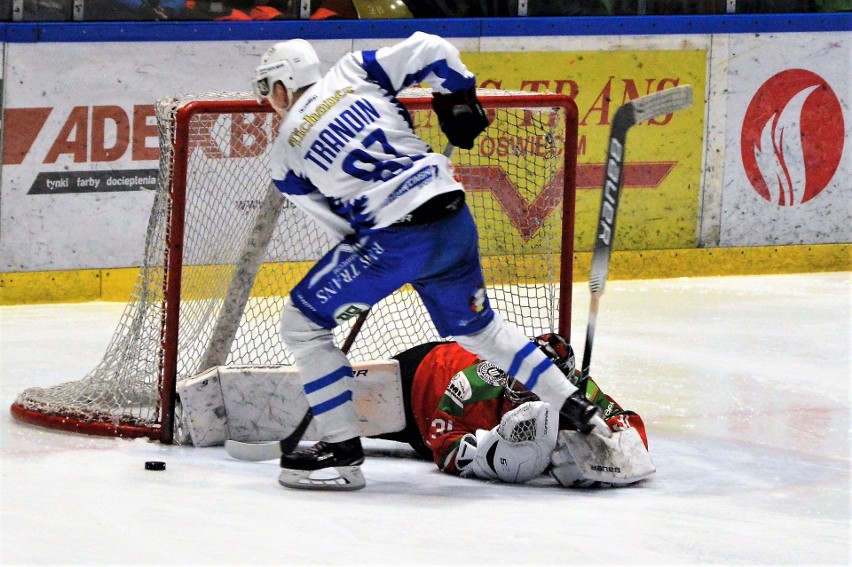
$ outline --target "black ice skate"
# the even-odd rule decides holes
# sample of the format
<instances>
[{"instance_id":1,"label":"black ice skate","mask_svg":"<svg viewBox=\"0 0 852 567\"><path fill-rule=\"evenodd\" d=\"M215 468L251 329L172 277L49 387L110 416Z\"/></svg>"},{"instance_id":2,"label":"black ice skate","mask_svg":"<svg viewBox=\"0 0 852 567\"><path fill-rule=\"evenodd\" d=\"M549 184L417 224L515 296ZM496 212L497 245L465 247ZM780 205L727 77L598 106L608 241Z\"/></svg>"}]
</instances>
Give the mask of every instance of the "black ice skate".
<instances>
[{"instance_id":1,"label":"black ice skate","mask_svg":"<svg viewBox=\"0 0 852 567\"><path fill-rule=\"evenodd\" d=\"M279 477L279 483L285 487L301 489L328 490L356 490L365 487L365 480L359 466L365 460L360 438L356 437L339 443L319 442L307 449L282 455L280 461L282 470Z\"/></svg>"}]
</instances>

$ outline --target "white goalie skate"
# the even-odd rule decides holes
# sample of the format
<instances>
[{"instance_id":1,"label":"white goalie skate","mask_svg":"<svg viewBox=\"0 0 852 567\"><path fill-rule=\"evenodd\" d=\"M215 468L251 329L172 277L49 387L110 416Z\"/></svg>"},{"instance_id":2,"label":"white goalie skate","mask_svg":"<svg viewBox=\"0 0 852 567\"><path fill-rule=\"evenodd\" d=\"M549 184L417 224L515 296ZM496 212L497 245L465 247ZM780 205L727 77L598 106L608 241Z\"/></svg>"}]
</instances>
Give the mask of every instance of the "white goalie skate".
<instances>
[{"instance_id":1,"label":"white goalie skate","mask_svg":"<svg viewBox=\"0 0 852 567\"><path fill-rule=\"evenodd\" d=\"M280 461L282 470L279 476L279 484L289 488L310 490L351 491L364 488L366 483L359 466L364 460L360 439L356 437L339 443L319 442L308 449L282 455Z\"/></svg>"}]
</instances>

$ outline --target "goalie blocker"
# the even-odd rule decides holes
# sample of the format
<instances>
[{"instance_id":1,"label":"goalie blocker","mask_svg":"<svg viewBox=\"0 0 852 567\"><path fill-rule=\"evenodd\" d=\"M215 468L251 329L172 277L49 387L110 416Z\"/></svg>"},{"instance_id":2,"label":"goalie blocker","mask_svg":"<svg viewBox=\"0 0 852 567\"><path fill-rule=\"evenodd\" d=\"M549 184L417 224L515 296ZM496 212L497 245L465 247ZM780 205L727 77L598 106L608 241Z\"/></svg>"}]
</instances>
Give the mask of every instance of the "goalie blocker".
<instances>
[{"instance_id":1,"label":"goalie blocker","mask_svg":"<svg viewBox=\"0 0 852 567\"><path fill-rule=\"evenodd\" d=\"M516 483L529 481L547 471L564 487L633 483L655 472L645 444L644 426L638 414L624 410L601 391L591 378L585 383L584 394L597 406L613 433L610 438L559 430L559 414L492 365L477 358L454 343L430 343L407 350L391 360L353 364L355 402L363 435L408 443L424 458L432 459L445 473ZM215 368L179 385L185 428L194 445L203 446L224 444L230 456L243 460L273 460L283 456L278 440L288 437L299 424L307 406L297 371L293 367L227 368ZM348 468L339 466L337 478L313 474L311 479L279 479L280 482L298 482L301 488L352 490L363 482L363 477ZM566 341L560 355L554 351L549 356L563 357L562 370L576 379L572 351ZM315 428L308 426L304 439L317 440ZM538 342L543 351L554 339ZM570 365L565 363L570 351Z\"/></svg>"}]
</instances>

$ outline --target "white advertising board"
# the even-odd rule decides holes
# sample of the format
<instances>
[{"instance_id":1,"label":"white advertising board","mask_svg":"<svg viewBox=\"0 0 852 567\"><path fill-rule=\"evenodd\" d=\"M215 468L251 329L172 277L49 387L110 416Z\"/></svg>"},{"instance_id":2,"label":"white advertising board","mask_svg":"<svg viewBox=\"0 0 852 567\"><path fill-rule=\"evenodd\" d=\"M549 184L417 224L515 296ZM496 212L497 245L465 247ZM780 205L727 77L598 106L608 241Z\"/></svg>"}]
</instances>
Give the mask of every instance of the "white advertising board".
<instances>
[{"instance_id":1,"label":"white advertising board","mask_svg":"<svg viewBox=\"0 0 852 567\"><path fill-rule=\"evenodd\" d=\"M269 41L216 42L15 43L6 45L5 139L0 224L0 271L31 271L136 266L141 264L145 235L158 168L158 139L153 106L159 98L190 93L250 90L251 75ZM314 42L322 60L332 62L351 49L351 40Z\"/></svg>"},{"instance_id":2,"label":"white advertising board","mask_svg":"<svg viewBox=\"0 0 852 567\"><path fill-rule=\"evenodd\" d=\"M734 246L835 243L852 241L852 150L850 141L852 90L852 34L844 32L819 33L743 34L730 36L729 46L725 168L722 198L720 246Z\"/></svg>"},{"instance_id":3,"label":"white advertising board","mask_svg":"<svg viewBox=\"0 0 852 567\"><path fill-rule=\"evenodd\" d=\"M0 214L0 272L21 272L141 266L145 236L158 169L154 102L161 98L186 93L249 91L249 79L263 52L273 41L218 41L9 43L6 119L13 133L5 143ZM616 44L608 37L543 38L527 37L491 37L483 47L481 38L452 38L452 42L465 53L484 49L510 51L528 50L695 49L709 46L709 36L659 36L621 36ZM353 49L374 49L399 40L362 38L311 41L326 67Z\"/></svg>"},{"instance_id":4,"label":"white advertising board","mask_svg":"<svg viewBox=\"0 0 852 567\"><path fill-rule=\"evenodd\" d=\"M4 45L4 145L0 200L0 272L37 271L140 266L149 214L157 169L157 135L152 106L157 99L175 94L248 90L250 75L270 41L217 41L133 42L10 43ZM703 180L701 190L705 206L696 222L702 226L702 242L710 247L848 242L852 239L850 164L852 33L844 31L809 33L570 37L523 38L517 37L463 38L453 40L462 51L669 49L709 46L707 145L704 150L705 169L720 172ZM395 40L362 38L313 41L326 66L350 50L379 47Z\"/></svg>"}]
</instances>

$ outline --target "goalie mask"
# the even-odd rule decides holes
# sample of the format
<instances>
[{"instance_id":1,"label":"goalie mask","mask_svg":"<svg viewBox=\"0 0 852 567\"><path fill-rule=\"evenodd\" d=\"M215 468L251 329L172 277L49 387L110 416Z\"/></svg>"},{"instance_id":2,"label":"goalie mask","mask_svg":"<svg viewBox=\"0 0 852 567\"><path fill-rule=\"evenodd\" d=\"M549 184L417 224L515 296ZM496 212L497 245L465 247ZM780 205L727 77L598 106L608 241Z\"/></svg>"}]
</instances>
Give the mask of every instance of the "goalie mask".
<instances>
[{"instance_id":1,"label":"goalie mask","mask_svg":"<svg viewBox=\"0 0 852 567\"><path fill-rule=\"evenodd\" d=\"M253 81L253 89L259 103L265 98L270 96L276 83L280 81L287 90L290 106L294 99L293 94L300 89L316 82L322 77L319 60L313 48L307 41L300 39L295 39L277 43L268 49L262 57L260 65L256 68L255 77Z\"/></svg>"}]
</instances>

